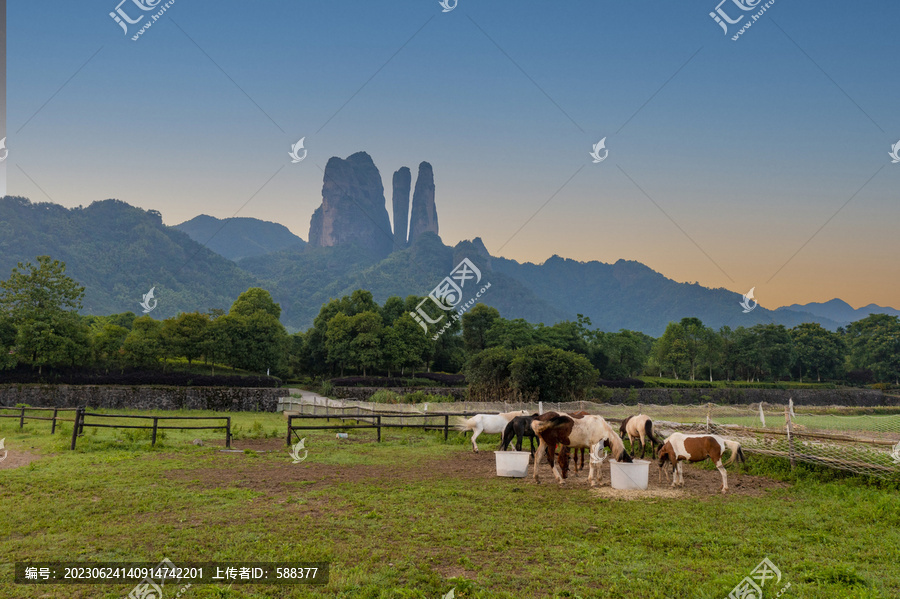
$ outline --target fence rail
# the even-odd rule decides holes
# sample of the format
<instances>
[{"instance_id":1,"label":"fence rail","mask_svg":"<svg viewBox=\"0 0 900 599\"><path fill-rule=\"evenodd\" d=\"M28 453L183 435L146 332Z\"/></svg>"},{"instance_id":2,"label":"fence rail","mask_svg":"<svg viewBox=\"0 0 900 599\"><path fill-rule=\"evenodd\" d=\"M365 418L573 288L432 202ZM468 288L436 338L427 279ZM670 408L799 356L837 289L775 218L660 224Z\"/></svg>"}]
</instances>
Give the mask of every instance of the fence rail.
<instances>
[{"instance_id":1,"label":"fence rail","mask_svg":"<svg viewBox=\"0 0 900 599\"><path fill-rule=\"evenodd\" d=\"M23 406L11 407L6 407L0 406L0 410L12 410L19 411L19 414L4 414L0 413L0 418L14 418L19 419L19 428L23 429L26 418L26 411L53 411L52 417L27 416L27 420L40 420L44 421L48 420L52 421L51 434L55 433L57 421L75 422L73 419L66 419L57 417L60 411L76 411L78 408L38 407L27 407Z\"/></svg>"},{"instance_id":2,"label":"fence rail","mask_svg":"<svg viewBox=\"0 0 900 599\"><path fill-rule=\"evenodd\" d=\"M382 428L416 428L426 430L443 431L445 441L449 438L449 432L453 426L450 422L450 417L463 416L459 413L434 413L412 414L406 413L386 411L353 416L344 416L336 414L288 414L288 420L286 441L289 446L293 437L299 438L295 431L302 430L332 430L355 429L377 429L377 442L382 441ZM294 425L294 419L301 420L319 420L324 419L329 422L333 419L344 421L371 421L370 424L362 425ZM422 424L404 422L411 419L423 419ZM426 421L431 418L441 419L436 423L430 423ZM348 410L353 408L334 408ZM465 415L475 415L471 413Z\"/></svg>"},{"instance_id":3,"label":"fence rail","mask_svg":"<svg viewBox=\"0 0 900 599\"><path fill-rule=\"evenodd\" d=\"M85 408L77 408L71 443L71 451L76 448L77 437L83 435L84 427L152 430L151 439L151 446L155 445L157 438L157 431L162 430L225 430L225 438L226 448L231 448L231 417L217 416L160 416L140 415L110 414L87 412ZM103 424L85 421L85 417L100 418L119 418L153 420L152 426L117 424ZM224 420L225 424L216 426L160 426L159 421L172 421L173 420Z\"/></svg>"}]
</instances>

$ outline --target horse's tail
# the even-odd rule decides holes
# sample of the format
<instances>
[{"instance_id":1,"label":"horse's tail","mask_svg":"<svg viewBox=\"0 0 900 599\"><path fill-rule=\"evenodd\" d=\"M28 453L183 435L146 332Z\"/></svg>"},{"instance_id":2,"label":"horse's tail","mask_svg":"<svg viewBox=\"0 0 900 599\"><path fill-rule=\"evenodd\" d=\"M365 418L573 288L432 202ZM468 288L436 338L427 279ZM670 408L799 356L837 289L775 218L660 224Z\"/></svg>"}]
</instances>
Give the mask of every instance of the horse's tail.
<instances>
[{"instance_id":1,"label":"horse's tail","mask_svg":"<svg viewBox=\"0 0 900 599\"><path fill-rule=\"evenodd\" d=\"M732 454L729 460L725 464L726 466L734 463L737 458L741 458L740 459L743 464L745 461L744 455L742 451L741 445L739 442L731 440L724 440L726 448L731 450Z\"/></svg>"},{"instance_id":2,"label":"horse's tail","mask_svg":"<svg viewBox=\"0 0 900 599\"><path fill-rule=\"evenodd\" d=\"M455 425L456 430L461 431L472 431L476 428L476 423L475 421L476 417L472 417L467 419L464 417L457 417Z\"/></svg>"},{"instance_id":3,"label":"horse's tail","mask_svg":"<svg viewBox=\"0 0 900 599\"><path fill-rule=\"evenodd\" d=\"M510 443L515 435L515 431L514 426L512 421L510 421L505 428L502 437L500 451L506 451Z\"/></svg>"},{"instance_id":4,"label":"horse's tail","mask_svg":"<svg viewBox=\"0 0 900 599\"><path fill-rule=\"evenodd\" d=\"M652 420L648 418L645 422L645 432L651 443L654 448L663 444L654 436L653 429L653 425Z\"/></svg>"}]
</instances>

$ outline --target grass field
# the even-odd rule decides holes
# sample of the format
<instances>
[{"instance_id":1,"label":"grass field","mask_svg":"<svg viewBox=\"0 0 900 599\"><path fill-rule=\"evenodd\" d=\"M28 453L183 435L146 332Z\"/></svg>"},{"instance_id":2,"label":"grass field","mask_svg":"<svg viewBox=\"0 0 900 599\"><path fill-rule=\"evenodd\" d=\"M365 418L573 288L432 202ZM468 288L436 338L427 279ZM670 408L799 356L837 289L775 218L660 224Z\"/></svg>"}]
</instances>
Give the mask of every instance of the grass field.
<instances>
[{"instance_id":1,"label":"grass field","mask_svg":"<svg viewBox=\"0 0 900 599\"><path fill-rule=\"evenodd\" d=\"M790 583L782 597L827 598L887 598L900 596L900 503L896 484L877 484L818 469L799 468L792 476L783 462L752 456L744 473L730 467L731 496L714 495L719 474L710 468L686 467L686 493L628 501L612 499L607 471L603 493L591 492L581 477L559 488L545 469L542 484L493 476L494 436L484 436L480 455L471 454L467 440L455 433L445 444L441 434L388 429L381 444L374 443L374 431L350 431L350 441L338 441L332 431L305 433L308 459L293 465L284 446L285 419L279 414L232 413L237 453L223 453L224 435L217 432L167 432L152 449L146 432L86 429L74 452L68 450L71 424L51 438L49 422L34 422L19 431L17 420L0 420L0 438L5 437L9 458L0 465L0 553L7 557L0 576L0 598L124 598L133 585L17 585L12 583L13 561L174 561L330 561L332 578L326 587L194 585L183 598L382 597L439 598L455 587L455 597L504 598L560 597L723 598L766 556L783 572L780 584L764 589L768 598ZM213 415L200 412L156 412L160 415Z\"/></svg>"}]
</instances>

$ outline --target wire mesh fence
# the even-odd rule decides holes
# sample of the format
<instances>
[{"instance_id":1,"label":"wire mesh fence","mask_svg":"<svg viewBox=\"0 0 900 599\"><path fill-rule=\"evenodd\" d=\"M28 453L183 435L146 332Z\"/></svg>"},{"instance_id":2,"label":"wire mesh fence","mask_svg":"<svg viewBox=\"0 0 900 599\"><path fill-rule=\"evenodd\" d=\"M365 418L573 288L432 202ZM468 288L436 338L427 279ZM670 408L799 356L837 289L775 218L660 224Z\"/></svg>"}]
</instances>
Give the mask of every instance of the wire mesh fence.
<instances>
[{"instance_id":1,"label":"wire mesh fence","mask_svg":"<svg viewBox=\"0 0 900 599\"><path fill-rule=\"evenodd\" d=\"M804 462L882 478L900 478L900 413L881 415L855 415L835 413L846 409L840 406L812 407L764 403L741 405L700 404L696 405L630 405L597 403L588 401L523 403L507 402L447 402L423 404L388 404L318 397L308 398L291 397L281 399L281 409L303 414L333 415L339 417L380 415L383 423L391 423L390 414L454 414L493 413L523 410L530 414L551 411L566 413L581 411L601 415L615 424L629 416L641 413L650 416L659 435L665 437L673 432L712 433L740 441L745 452L786 458L793 464Z\"/></svg>"}]
</instances>

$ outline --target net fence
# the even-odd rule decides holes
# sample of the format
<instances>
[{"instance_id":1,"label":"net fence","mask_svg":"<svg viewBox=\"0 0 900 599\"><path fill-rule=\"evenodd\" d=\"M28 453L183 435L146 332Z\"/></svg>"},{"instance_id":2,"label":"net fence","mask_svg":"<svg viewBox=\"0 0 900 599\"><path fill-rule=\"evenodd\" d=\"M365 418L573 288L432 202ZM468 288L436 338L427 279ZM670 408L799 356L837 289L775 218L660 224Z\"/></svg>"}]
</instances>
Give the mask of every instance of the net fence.
<instances>
[{"instance_id":1,"label":"net fence","mask_svg":"<svg viewBox=\"0 0 900 599\"><path fill-rule=\"evenodd\" d=\"M599 403L587 401L522 403L510 402L447 402L423 404L389 404L315 397L291 397L282 399L281 408L303 414L330 414L347 417L377 414L382 416L382 422L389 423L392 414L423 415L422 424L429 423L428 414L467 415L477 413L493 413L523 410L530 414L552 411L567 413L582 411L600 415L616 425L629 416L641 413L651 417L658 435L664 437L674 432L718 434L740 442L745 452L787 458L791 463L804 462L881 478L900 478L900 414L845 414L853 408L838 406L824 407L761 403L742 405L701 404L697 405L632 405Z\"/></svg>"}]
</instances>

